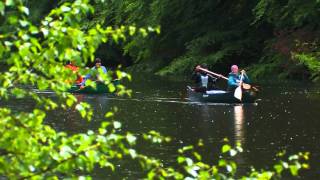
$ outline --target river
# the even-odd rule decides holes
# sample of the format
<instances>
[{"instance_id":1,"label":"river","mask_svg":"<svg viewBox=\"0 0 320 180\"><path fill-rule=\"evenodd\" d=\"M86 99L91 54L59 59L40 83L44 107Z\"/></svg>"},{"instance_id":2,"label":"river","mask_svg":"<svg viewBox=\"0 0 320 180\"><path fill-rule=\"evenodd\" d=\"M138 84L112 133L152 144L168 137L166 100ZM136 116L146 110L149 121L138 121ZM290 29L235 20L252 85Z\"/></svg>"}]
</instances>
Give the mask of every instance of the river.
<instances>
[{"instance_id":1,"label":"river","mask_svg":"<svg viewBox=\"0 0 320 180\"><path fill-rule=\"evenodd\" d=\"M100 124L105 113L114 107L118 109L115 118L123 124L122 129L139 134L152 130L156 130L164 135L172 137L172 142L161 145L152 145L140 144L139 149L147 154L152 154L162 159L165 164L173 164L177 156L177 149L187 145L195 145L201 138L205 145L203 152L206 161L215 161L218 157L223 138L228 138L231 144L241 142L244 152L234 158L238 165L240 175L249 170L252 165L257 168L270 169L275 162L277 153L284 150L290 155L302 151L311 151L311 169L304 172L302 177L308 179L320 179L320 169L320 130L320 88L311 84L300 83L296 82L292 83L285 82L281 83L262 83L260 88L259 99L256 104L222 104L190 102L186 92L186 86L191 82L146 75L134 76L134 80L126 85L133 90L131 98L102 95L76 95L79 101L89 102L95 108L95 115L93 121L88 123L83 120L79 120L79 116L73 111L51 114L48 121L59 130L64 130L71 133L84 131L97 128ZM97 169L93 174L94 179L116 178L123 177L135 179L143 175L134 164L126 164L126 167L122 167L112 175L107 170Z\"/></svg>"}]
</instances>

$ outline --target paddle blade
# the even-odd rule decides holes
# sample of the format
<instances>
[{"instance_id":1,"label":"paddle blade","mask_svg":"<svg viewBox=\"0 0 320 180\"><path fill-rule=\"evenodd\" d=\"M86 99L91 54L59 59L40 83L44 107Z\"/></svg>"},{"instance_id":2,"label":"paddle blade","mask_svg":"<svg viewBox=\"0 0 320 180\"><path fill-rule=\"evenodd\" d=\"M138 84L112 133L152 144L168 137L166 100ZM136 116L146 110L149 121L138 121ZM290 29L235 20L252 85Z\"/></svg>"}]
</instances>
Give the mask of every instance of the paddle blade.
<instances>
[{"instance_id":1,"label":"paddle blade","mask_svg":"<svg viewBox=\"0 0 320 180\"><path fill-rule=\"evenodd\" d=\"M242 90L240 86L236 88L234 93L234 97L240 100L241 102L242 98Z\"/></svg>"}]
</instances>

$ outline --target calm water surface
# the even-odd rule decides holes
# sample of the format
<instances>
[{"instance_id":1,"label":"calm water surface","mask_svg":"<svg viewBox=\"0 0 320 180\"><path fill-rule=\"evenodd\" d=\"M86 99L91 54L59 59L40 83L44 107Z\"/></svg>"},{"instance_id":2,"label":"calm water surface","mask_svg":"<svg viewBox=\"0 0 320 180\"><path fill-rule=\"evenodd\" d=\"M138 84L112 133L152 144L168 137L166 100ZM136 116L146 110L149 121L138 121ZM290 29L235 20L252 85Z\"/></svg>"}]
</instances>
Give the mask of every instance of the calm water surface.
<instances>
[{"instance_id":1,"label":"calm water surface","mask_svg":"<svg viewBox=\"0 0 320 180\"><path fill-rule=\"evenodd\" d=\"M119 109L115 118L123 123L123 129L140 134L152 129L171 137L173 141L167 144L160 145L140 144L138 149L147 154L152 154L163 159L164 164L172 164L176 160L178 148L191 144L195 145L201 138L206 146L202 151L207 161L215 161L218 157L223 138L228 138L232 145L240 141L245 151L235 158L241 174L249 170L250 166L267 169L276 161L276 153L285 149L290 154L305 151L311 151L311 169L303 174L302 179L320 179L320 130L320 87L298 83L289 83L267 84L263 85L259 94L259 101L255 104L237 105L190 102L187 97L185 88L188 82L171 80L147 76L133 76L137 78L127 85L133 90L132 98L116 97L108 95L76 95L78 100L90 103L95 108L95 119L89 123L78 119L79 115L73 111L53 113L47 121L59 129L71 132L84 132L88 129L98 128L105 113L115 106ZM123 163L127 166L123 169L121 164L117 165L121 169L111 176L108 170L99 169L92 175L97 179L125 177L131 179L140 178L143 174L135 165Z\"/></svg>"}]
</instances>

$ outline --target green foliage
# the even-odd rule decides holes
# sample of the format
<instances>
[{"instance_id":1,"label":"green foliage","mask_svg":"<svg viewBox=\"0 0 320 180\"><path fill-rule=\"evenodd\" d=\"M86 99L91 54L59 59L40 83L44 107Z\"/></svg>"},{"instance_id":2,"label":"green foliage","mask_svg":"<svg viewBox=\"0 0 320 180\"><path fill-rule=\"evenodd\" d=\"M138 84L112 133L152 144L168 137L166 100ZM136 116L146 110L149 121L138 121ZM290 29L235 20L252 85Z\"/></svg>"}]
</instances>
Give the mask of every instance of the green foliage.
<instances>
[{"instance_id":1,"label":"green foliage","mask_svg":"<svg viewBox=\"0 0 320 180\"><path fill-rule=\"evenodd\" d=\"M94 9L87 0L78 0L71 2L61 2L59 6L51 11L36 24L29 19L30 11L23 0L11 0L0 3L0 18L5 20L0 23L2 30L0 36L0 62L7 68L1 69L0 80L0 101L10 101L20 99L31 99L37 106L32 112L12 110L4 105L0 106L0 168L0 174L10 179L58 179L58 175L68 178L73 178L77 176L76 172L82 174L88 175L97 164L102 168L108 168L114 171L114 161L126 158L138 159L148 165L154 163L151 159L139 154L131 147L135 142L136 137L132 134L128 133L121 134L119 130L121 123L111 120L102 123L98 130L89 130L85 133L70 135L64 132L57 131L45 123L46 111L51 111L59 108L66 109L73 108L79 112L82 118L91 120L93 112L89 104L77 101L75 97L67 92L70 87L70 83L75 81L76 75L64 67L67 61L74 61L78 66L83 67L90 61L94 60L94 54L100 43L111 41L125 41L130 35L145 36L154 29L139 28L137 32L132 31L133 26L129 27L122 26L118 28L107 27L103 29L99 24L89 27L83 27L88 15L93 13ZM42 90L52 90L59 99L49 97L28 89L29 85ZM111 84L111 74L101 76L101 81L107 84ZM108 86L112 89L119 88L119 94L131 93L120 85L116 87ZM117 77L120 79L132 77L124 72L116 71ZM82 73L86 73L85 69L81 71ZM90 84L95 87L95 82ZM105 115L110 118L110 114Z\"/></svg>"},{"instance_id":2,"label":"green foliage","mask_svg":"<svg viewBox=\"0 0 320 180\"><path fill-rule=\"evenodd\" d=\"M9 0L0 2L0 19L6 17L6 21L0 21L4 31L0 36L0 62L6 66L0 75L0 101L21 100L30 99L37 105L30 111L11 109L4 104L0 106L0 175L9 179L33 179L86 178L90 179L90 174L96 166L114 171L116 167L114 163L126 159L137 160L148 173L148 179L158 178L162 179L167 178L183 179L188 178L230 178L234 176L237 168L236 163L227 157L220 159L216 165L210 165L202 162L202 155L194 150L194 146L185 147L179 150L180 154L177 160L178 164L182 167L181 171L171 167L165 168L161 160L143 155L133 148L139 136L132 133L121 131L121 123L113 119L113 113L106 113L105 117L111 119L105 119L97 129L71 135L65 132L56 130L46 123L46 112L58 109L66 110L72 108L78 111L83 119L92 120L93 111L89 104L77 101L75 97L66 91L70 88L70 84L77 77L63 66L68 61L73 61L82 68L86 63L94 59L94 54L99 44L111 41L119 42L124 41L131 35L143 37L150 32L157 32L157 29L149 28L142 28L136 29L132 26L104 27L99 24L88 25L87 15L94 13L94 9L89 0L61 1L58 7L53 9L37 24L33 23L29 18L30 11L23 0ZM282 166L275 166L275 171L279 174L285 169L290 169L291 173L295 176L301 168L308 168L307 164L300 164L301 157L308 158L308 154L300 154L292 156L287 163L282 162ZM142 135L142 138L153 143L161 143L171 141L154 130ZM221 154L234 156L243 149L238 145L234 148L228 145L223 145ZM43 90L52 90L59 99L51 98L28 89L31 86ZM271 171L253 171L250 176L255 177L263 176L272 177L275 173ZM101 81L110 85L111 75L111 74L101 76ZM130 75L120 71L116 71L117 77L131 79ZM121 94L130 93L121 85L116 87L109 85L111 89L118 88ZM90 86L95 86L94 82L89 82ZM203 146L201 140L197 146ZM133 4L133 8L141 7ZM182 5L180 1L177 5ZM83 70L79 72L87 72Z\"/></svg>"},{"instance_id":3,"label":"green foliage","mask_svg":"<svg viewBox=\"0 0 320 180\"><path fill-rule=\"evenodd\" d=\"M301 63L306 66L307 66L308 70L309 68L311 73L311 78L315 81L319 81L320 79L320 62L319 57L318 55L308 54L295 54L294 57L296 59Z\"/></svg>"},{"instance_id":4,"label":"green foliage","mask_svg":"<svg viewBox=\"0 0 320 180\"><path fill-rule=\"evenodd\" d=\"M170 167L158 168L154 170L149 172L148 177L150 179L166 179L170 178L175 179L232 179L236 178L245 180L246 179L259 179L263 180L274 179L280 179L285 172L285 171L290 172L292 176L297 176L299 171L304 169L308 169L310 167L305 163L309 158L309 153L299 153L296 155L289 156L287 161L280 160L274 165L274 169L266 170L262 170L258 171L251 167L251 171L246 175L240 176L236 175L237 171L237 166L236 161L232 159L238 155L238 154L244 152L240 144L238 144L234 147L230 146L227 142L222 146L221 151L221 155L218 161L214 163L209 164L202 161L202 155L195 150L200 149L203 145L201 141L197 147L191 146L186 146L178 150L180 154L177 158L177 162L181 168L177 169ZM284 158L285 154L282 154L280 158Z\"/></svg>"},{"instance_id":5,"label":"green foliage","mask_svg":"<svg viewBox=\"0 0 320 180\"><path fill-rule=\"evenodd\" d=\"M268 0L260 0L256 6L253 10L255 17L255 22L262 21L267 21L274 24L278 27L300 27L303 25L311 23L315 25L319 23L314 21L320 13L316 9L320 7L320 2L316 0L305 2L297 0L284 1Z\"/></svg>"},{"instance_id":6,"label":"green foliage","mask_svg":"<svg viewBox=\"0 0 320 180\"><path fill-rule=\"evenodd\" d=\"M180 57L176 59L167 67L159 71L158 74L162 75L178 73L187 73L193 70L194 67L198 64L206 63L212 66L221 63L230 63L228 59L233 56L241 53L248 42L244 40L237 40L235 39L241 37L242 32L235 30L234 31L222 32L221 31L211 32L203 36L193 40L187 44L188 51L185 56ZM225 41L229 39L233 39L233 42Z\"/></svg>"},{"instance_id":7,"label":"green foliage","mask_svg":"<svg viewBox=\"0 0 320 180\"><path fill-rule=\"evenodd\" d=\"M313 80L318 80L319 70L317 67L319 50L317 47L319 43L317 35L319 31L317 27L320 23L316 20L320 13L315 9L318 9L320 5L320 1L311 1L305 2L296 0L288 1L274 1L260 0L253 10L255 17L253 24L257 25L259 24L268 23L274 26L274 31L275 37L271 37L267 40L268 44L260 61L260 64L254 67L260 67L254 74L259 74L264 67L268 66L269 70L272 65L274 73L279 73L279 69L283 69L280 72L281 76L297 78L297 75L304 78L310 74L311 74L310 78ZM270 64L265 57L271 57L274 61ZM270 46L270 41L273 45L273 47Z\"/></svg>"},{"instance_id":8,"label":"green foliage","mask_svg":"<svg viewBox=\"0 0 320 180\"><path fill-rule=\"evenodd\" d=\"M305 63L301 63L299 59L290 57L292 53L296 54L293 43L297 40L303 43L317 42L317 35L311 39L304 36L300 38L295 36L296 31L305 30L310 34L319 32L319 1L314 0L306 2L297 0L283 1L270 0L248 1L198 1L194 0L180 1L159 0L151 1L141 0L137 1L129 0L121 0L117 1L101 3L96 5L97 9L91 24L99 22L105 25L119 26L123 24L128 25L161 27L161 34L157 36L150 36L146 38L134 37L125 42L122 51L131 58L134 63L133 69L140 71L151 71L161 75L190 73L195 65L201 63L205 63L224 74L230 64L238 64L242 67L249 68L255 77L263 77L270 74L281 74L280 77L305 79L309 77L313 78L317 73ZM283 56L283 49L288 49L289 56ZM288 40L289 44L282 44L282 40ZM280 45L280 50L272 47ZM277 35L282 32L283 38ZM308 51L299 52L305 55ZM315 60L316 56L311 55Z\"/></svg>"}]
</instances>

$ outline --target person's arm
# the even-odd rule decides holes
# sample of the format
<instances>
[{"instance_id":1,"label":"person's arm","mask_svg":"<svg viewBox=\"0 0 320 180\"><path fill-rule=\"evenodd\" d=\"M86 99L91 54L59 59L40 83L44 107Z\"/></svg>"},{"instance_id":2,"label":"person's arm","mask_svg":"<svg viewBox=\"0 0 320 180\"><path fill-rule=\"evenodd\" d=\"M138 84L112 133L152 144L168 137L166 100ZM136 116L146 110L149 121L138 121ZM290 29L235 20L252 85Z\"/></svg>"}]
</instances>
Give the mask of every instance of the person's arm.
<instances>
[{"instance_id":1,"label":"person's arm","mask_svg":"<svg viewBox=\"0 0 320 180\"><path fill-rule=\"evenodd\" d=\"M101 66L103 73L107 73L107 68L106 70L105 66Z\"/></svg>"},{"instance_id":2,"label":"person's arm","mask_svg":"<svg viewBox=\"0 0 320 180\"><path fill-rule=\"evenodd\" d=\"M209 78L209 81L213 83L215 83L216 82L218 78L215 77L209 74L207 74Z\"/></svg>"},{"instance_id":3,"label":"person's arm","mask_svg":"<svg viewBox=\"0 0 320 180\"><path fill-rule=\"evenodd\" d=\"M233 76L229 76L228 81L228 86L234 87L238 87L239 85L239 84Z\"/></svg>"},{"instance_id":4,"label":"person's arm","mask_svg":"<svg viewBox=\"0 0 320 180\"><path fill-rule=\"evenodd\" d=\"M245 70L242 70L243 74L243 82L246 83L250 83L250 80L248 76L247 75Z\"/></svg>"},{"instance_id":5,"label":"person's arm","mask_svg":"<svg viewBox=\"0 0 320 180\"><path fill-rule=\"evenodd\" d=\"M194 72L192 75L192 79L195 83L199 83L200 81L200 74L198 72Z\"/></svg>"}]
</instances>

